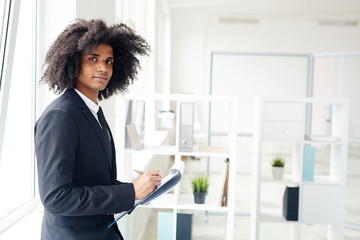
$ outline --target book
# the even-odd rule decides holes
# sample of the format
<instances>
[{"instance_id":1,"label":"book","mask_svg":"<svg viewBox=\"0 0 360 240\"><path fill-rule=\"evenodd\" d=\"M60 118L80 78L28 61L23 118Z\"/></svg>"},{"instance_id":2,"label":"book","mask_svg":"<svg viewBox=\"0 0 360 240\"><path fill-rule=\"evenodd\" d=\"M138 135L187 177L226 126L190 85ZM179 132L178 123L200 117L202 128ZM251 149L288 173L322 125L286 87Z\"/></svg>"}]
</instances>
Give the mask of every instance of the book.
<instances>
[{"instance_id":1,"label":"book","mask_svg":"<svg viewBox=\"0 0 360 240\"><path fill-rule=\"evenodd\" d=\"M224 188L225 183L226 179L226 164L224 164L221 175L220 182L220 187L218 196L217 201L217 205L220 206L221 206L222 202L222 199Z\"/></svg>"},{"instance_id":2,"label":"book","mask_svg":"<svg viewBox=\"0 0 360 240\"><path fill-rule=\"evenodd\" d=\"M226 207L227 207L228 199L228 193L229 177L229 159L227 159L226 162L226 177L224 187L223 193L222 197L221 206Z\"/></svg>"},{"instance_id":3,"label":"book","mask_svg":"<svg viewBox=\"0 0 360 240\"><path fill-rule=\"evenodd\" d=\"M225 163L222 172L221 178L220 189L218 197L217 205L220 206L227 206L228 192L229 171L229 160L228 157L225 161Z\"/></svg>"},{"instance_id":4,"label":"book","mask_svg":"<svg viewBox=\"0 0 360 240\"><path fill-rule=\"evenodd\" d=\"M127 214L131 212L138 206L141 204L147 204L151 202L153 200L165 194L174 188L180 181L182 179L183 173L185 166L184 162L180 160L177 160L173 165L170 170L168 175L162 179L161 184L161 185L156 188L156 189L143 199L136 201L133 208L124 212L120 213L120 217L119 215L108 227L109 228L119 220Z\"/></svg>"},{"instance_id":5,"label":"book","mask_svg":"<svg viewBox=\"0 0 360 240\"><path fill-rule=\"evenodd\" d=\"M126 127L126 131L128 138L130 141L130 147L134 149L138 150L142 148L142 144L140 142L139 136L135 126L134 124L127 124Z\"/></svg>"},{"instance_id":6,"label":"book","mask_svg":"<svg viewBox=\"0 0 360 240\"><path fill-rule=\"evenodd\" d=\"M304 146L303 153L303 181L307 181L309 182L314 181L314 174L315 156L315 147L308 146Z\"/></svg>"},{"instance_id":7,"label":"book","mask_svg":"<svg viewBox=\"0 0 360 240\"><path fill-rule=\"evenodd\" d=\"M210 146L199 146L198 149L199 152L210 152L225 153L229 153L229 149L226 147Z\"/></svg>"}]
</instances>

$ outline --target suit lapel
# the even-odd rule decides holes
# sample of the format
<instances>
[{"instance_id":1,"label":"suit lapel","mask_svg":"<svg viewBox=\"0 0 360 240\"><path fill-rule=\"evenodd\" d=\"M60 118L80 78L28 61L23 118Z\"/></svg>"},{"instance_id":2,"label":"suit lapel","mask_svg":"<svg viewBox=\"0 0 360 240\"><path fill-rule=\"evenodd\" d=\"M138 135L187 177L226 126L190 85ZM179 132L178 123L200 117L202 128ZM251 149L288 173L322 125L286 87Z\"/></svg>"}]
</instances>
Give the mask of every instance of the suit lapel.
<instances>
[{"instance_id":1,"label":"suit lapel","mask_svg":"<svg viewBox=\"0 0 360 240\"><path fill-rule=\"evenodd\" d=\"M112 160L111 167L112 167L113 179L115 181L117 177L117 171L115 161L116 161L115 154L116 154L115 152L115 148L112 134L110 130L110 127L109 129L108 127L111 141Z\"/></svg>"},{"instance_id":2,"label":"suit lapel","mask_svg":"<svg viewBox=\"0 0 360 240\"><path fill-rule=\"evenodd\" d=\"M105 144L105 137L99 124L88 107L87 107L85 103L77 93L72 89L68 89L64 94L65 94L71 97L81 109L83 113L87 119L88 120L99 138L100 141L103 149L106 154L106 157L111 170L113 172L112 158L112 154L108 149ZM112 140L112 135L111 137L111 142Z\"/></svg>"}]
</instances>

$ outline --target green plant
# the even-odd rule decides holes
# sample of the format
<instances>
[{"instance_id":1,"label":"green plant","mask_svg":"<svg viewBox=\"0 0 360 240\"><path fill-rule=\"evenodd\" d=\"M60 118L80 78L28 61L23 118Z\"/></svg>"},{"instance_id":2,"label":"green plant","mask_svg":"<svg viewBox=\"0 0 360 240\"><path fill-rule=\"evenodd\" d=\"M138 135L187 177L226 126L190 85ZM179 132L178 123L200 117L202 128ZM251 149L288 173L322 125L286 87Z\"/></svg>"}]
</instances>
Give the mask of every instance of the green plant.
<instances>
[{"instance_id":1,"label":"green plant","mask_svg":"<svg viewBox=\"0 0 360 240\"><path fill-rule=\"evenodd\" d=\"M275 157L272 161L272 166L275 167L284 167L285 163L285 160L283 158L279 157Z\"/></svg>"},{"instance_id":2,"label":"green plant","mask_svg":"<svg viewBox=\"0 0 360 240\"><path fill-rule=\"evenodd\" d=\"M194 192L207 192L207 190L209 186L209 181L208 176L203 175L199 175L199 176L194 177L190 180L192 185L192 188Z\"/></svg>"}]
</instances>

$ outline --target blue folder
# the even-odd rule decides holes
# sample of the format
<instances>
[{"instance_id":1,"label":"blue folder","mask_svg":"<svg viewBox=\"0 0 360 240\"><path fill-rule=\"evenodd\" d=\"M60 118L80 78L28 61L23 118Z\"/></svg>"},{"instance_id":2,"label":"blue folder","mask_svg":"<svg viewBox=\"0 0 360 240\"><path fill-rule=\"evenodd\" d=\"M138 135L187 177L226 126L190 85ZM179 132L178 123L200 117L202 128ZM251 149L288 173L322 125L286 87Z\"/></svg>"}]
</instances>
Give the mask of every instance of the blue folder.
<instances>
[{"instance_id":1,"label":"blue folder","mask_svg":"<svg viewBox=\"0 0 360 240\"><path fill-rule=\"evenodd\" d=\"M311 182L314 181L314 173L315 155L315 147L308 146L304 146L303 157L303 181Z\"/></svg>"}]
</instances>

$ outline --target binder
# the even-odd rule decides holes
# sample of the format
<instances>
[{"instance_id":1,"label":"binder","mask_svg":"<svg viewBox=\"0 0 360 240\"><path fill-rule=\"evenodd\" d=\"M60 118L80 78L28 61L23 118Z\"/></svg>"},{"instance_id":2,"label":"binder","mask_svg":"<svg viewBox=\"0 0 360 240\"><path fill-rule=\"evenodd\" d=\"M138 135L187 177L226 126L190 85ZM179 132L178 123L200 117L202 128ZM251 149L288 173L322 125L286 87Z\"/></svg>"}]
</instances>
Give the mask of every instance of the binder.
<instances>
[{"instance_id":1,"label":"binder","mask_svg":"<svg viewBox=\"0 0 360 240\"><path fill-rule=\"evenodd\" d=\"M126 118L125 135L125 148L131 148L139 150L144 148L145 116L145 101L136 101L130 100L128 104L127 114Z\"/></svg>"},{"instance_id":2,"label":"binder","mask_svg":"<svg viewBox=\"0 0 360 240\"><path fill-rule=\"evenodd\" d=\"M298 220L298 216L299 196L299 187L291 187L287 186L284 193L283 200L283 215L287 221L296 221Z\"/></svg>"},{"instance_id":3,"label":"binder","mask_svg":"<svg viewBox=\"0 0 360 240\"><path fill-rule=\"evenodd\" d=\"M191 240L192 238L192 214L178 213L177 216L177 222L176 239L179 240Z\"/></svg>"},{"instance_id":4,"label":"binder","mask_svg":"<svg viewBox=\"0 0 360 240\"><path fill-rule=\"evenodd\" d=\"M126 144L128 147L129 148L135 149L138 150L143 148L143 144L141 144L140 139L135 126L134 124L130 124L126 125L126 130L127 136L129 140Z\"/></svg>"},{"instance_id":5,"label":"binder","mask_svg":"<svg viewBox=\"0 0 360 240\"><path fill-rule=\"evenodd\" d=\"M189 152L192 151L193 147L193 135L194 115L194 104L192 103L181 103L180 106L180 110L179 141L179 151Z\"/></svg>"},{"instance_id":6,"label":"binder","mask_svg":"<svg viewBox=\"0 0 360 240\"><path fill-rule=\"evenodd\" d=\"M166 240L173 239L173 226L174 216L172 212L158 212L157 236L157 240ZM191 240L192 238L192 214L178 213L177 214L176 240Z\"/></svg>"},{"instance_id":7,"label":"binder","mask_svg":"<svg viewBox=\"0 0 360 240\"><path fill-rule=\"evenodd\" d=\"M174 222L173 213L171 212L158 212L157 234L157 240L165 240L172 239L173 237L173 220Z\"/></svg>"}]
</instances>

